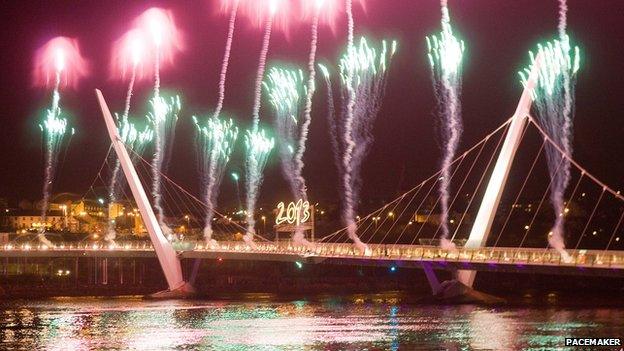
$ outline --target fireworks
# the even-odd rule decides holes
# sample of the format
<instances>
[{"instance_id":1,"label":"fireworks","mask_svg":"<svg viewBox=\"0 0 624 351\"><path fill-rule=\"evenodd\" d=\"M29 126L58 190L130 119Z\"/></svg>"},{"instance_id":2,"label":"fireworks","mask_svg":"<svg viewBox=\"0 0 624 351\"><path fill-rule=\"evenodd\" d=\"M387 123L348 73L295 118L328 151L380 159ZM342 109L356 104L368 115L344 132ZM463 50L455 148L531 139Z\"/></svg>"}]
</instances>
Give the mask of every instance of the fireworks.
<instances>
[{"instance_id":1,"label":"fireworks","mask_svg":"<svg viewBox=\"0 0 624 351\"><path fill-rule=\"evenodd\" d=\"M113 44L111 72L114 78L119 77L123 79L135 77L141 79L147 77L151 67L145 64L151 59L148 45L149 41L145 32L137 28L132 28Z\"/></svg>"},{"instance_id":2,"label":"fireworks","mask_svg":"<svg viewBox=\"0 0 624 351\"><path fill-rule=\"evenodd\" d=\"M157 217L161 226L166 234L170 234L170 230L164 221L164 212L162 206L161 181L161 173L165 171L169 159L174 137L174 132L181 106L179 95L168 99L159 96L151 99L150 103L152 110L148 116L154 130L155 148L154 157L152 161L152 171L153 175L152 184L152 195L154 199L154 206Z\"/></svg>"},{"instance_id":3,"label":"fireworks","mask_svg":"<svg viewBox=\"0 0 624 351\"><path fill-rule=\"evenodd\" d=\"M340 76L343 89L343 102L346 106L339 130L342 134L335 151L341 155L341 165L339 169L343 176L344 200L343 219L347 227L349 236L362 252L367 252L367 247L360 240L356 233L355 212L359 200L360 174L361 165L372 141L371 128L380 108L385 87L388 63L396 51L397 45L396 40L389 43L383 40L380 48L371 47L365 38L361 38L357 46L348 47L346 54L342 57L339 64Z\"/></svg>"},{"instance_id":4,"label":"fireworks","mask_svg":"<svg viewBox=\"0 0 624 351\"><path fill-rule=\"evenodd\" d=\"M160 72L165 64L173 64L175 54L183 49L183 41L182 36L175 24L172 13L170 11L158 8L150 8L141 14L135 21L136 28L142 31L144 35L150 39L151 46L149 46L150 53L149 57L153 57L154 65L154 97L159 98L160 82Z\"/></svg>"},{"instance_id":5,"label":"fireworks","mask_svg":"<svg viewBox=\"0 0 624 351\"><path fill-rule=\"evenodd\" d=\"M213 117L215 118L219 117L223 106L225 95L225 86L230 57L238 9L239 4L239 0L228 0L223 2L222 6L226 9L231 6L231 11L228 28L228 32L226 42L224 55L220 74L219 85L219 96Z\"/></svg>"},{"instance_id":6,"label":"fireworks","mask_svg":"<svg viewBox=\"0 0 624 351\"><path fill-rule=\"evenodd\" d=\"M76 39L64 37L57 37L50 40L36 52L34 61L35 63L33 73L34 82L35 86L53 87L57 90L63 87L74 87L80 78L85 77L88 72L88 65L85 59L81 55L78 43Z\"/></svg>"},{"instance_id":7,"label":"fireworks","mask_svg":"<svg viewBox=\"0 0 624 351\"><path fill-rule=\"evenodd\" d=\"M121 116L116 115L118 123L118 130L121 138L125 145L133 150L135 154L142 154L145 147L154 137L153 132L148 125L143 130L139 130L135 124L129 121L128 115L129 115L134 88L136 80L144 78L148 76L149 66L144 65L150 52L147 49L147 38L146 33L142 30L135 28L125 33L120 39L115 42L113 47L112 70L114 76L124 79L129 76L129 81L126 94L124 110ZM115 160L115 165L111 174L111 178L109 186L109 206L113 206L125 183L119 180L119 174L121 167L119 160ZM108 223L108 231L105 236L105 240L110 241L114 240L116 236L113 219Z\"/></svg>"},{"instance_id":8,"label":"fireworks","mask_svg":"<svg viewBox=\"0 0 624 351\"><path fill-rule=\"evenodd\" d=\"M162 68L162 64L172 64L174 61L175 54L183 50L184 46L181 32L179 30L176 25L171 11L159 8L150 8L137 17L135 21L135 28L141 31L148 40L145 42L152 45L146 47L146 50L151 50L149 56L155 56Z\"/></svg>"},{"instance_id":9,"label":"fireworks","mask_svg":"<svg viewBox=\"0 0 624 351\"><path fill-rule=\"evenodd\" d=\"M305 178L303 176L303 157L310 122L311 96L308 91L302 71L276 68L272 68L268 75L268 81L265 85L269 95L269 99L276 110L276 121L279 140L282 169L284 174L288 180L294 199L308 200ZM295 242L307 245L310 244L304 239L303 231L296 229L293 238ZM303 99L305 106L303 112L303 122L299 128L298 120Z\"/></svg>"},{"instance_id":10,"label":"fireworks","mask_svg":"<svg viewBox=\"0 0 624 351\"><path fill-rule=\"evenodd\" d=\"M530 70L538 55L542 58L538 74L537 84L533 91L534 104L537 109L538 118L544 129L561 147L567 155L572 155L572 137L574 94L574 90L577 73L580 67L580 49L575 46L572 50L568 36L564 34L562 39L554 40L543 45L539 43L536 54L529 52L531 62L530 66L519 73L523 85L526 85ZM555 224L548 239L551 246L559 251L566 260L570 257L565 251L564 234L564 218L563 213L565 205L564 194L570 179L570 161L564 157L551 145L547 145L546 152L548 166L551 179L550 198L556 214Z\"/></svg>"},{"instance_id":11,"label":"fireworks","mask_svg":"<svg viewBox=\"0 0 624 351\"><path fill-rule=\"evenodd\" d=\"M118 129L121 140L126 146L132 149L134 153L141 154L144 150L147 144L152 141L154 134L150 126L145 126L141 128L127 118L127 117L115 115L118 121Z\"/></svg>"},{"instance_id":12,"label":"fireworks","mask_svg":"<svg viewBox=\"0 0 624 351\"><path fill-rule=\"evenodd\" d=\"M45 168L43 190L43 199L41 213L42 222L46 223L50 194L61 146L68 129L67 119L63 115L60 105L60 88L66 86L74 86L79 78L87 74L87 65L80 53L76 40L63 37L55 37L37 51L35 59L34 78L35 84L49 86L53 80L52 104L46 111L43 122L40 126L45 140ZM45 225L38 238L45 244L51 246L50 242L44 237ZM75 132L72 127L71 134Z\"/></svg>"},{"instance_id":13,"label":"fireworks","mask_svg":"<svg viewBox=\"0 0 624 351\"><path fill-rule=\"evenodd\" d=\"M120 116L116 114L115 116L118 122L118 131L122 142L129 148L133 150L132 158L143 153L147 145L152 141L154 134L151 128L147 125L141 128L136 124L130 121L127 116ZM121 165L119 160L115 160L115 164L111 173L111 178L109 186L109 206L113 206L122 192L125 183L119 176L121 169ZM113 241L116 236L114 221L110 220L108 224L108 231L105 237L105 241Z\"/></svg>"},{"instance_id":14,"label":"fireworks","mask_svg":"<svg viewBox=\"0 0 624 351\"><path fill-rule=\"evenodd\" d=\"M254 212L259 190L263 179L263 173L269 155L275 144L274 138L268 136L266 132L262 129L253 129L246 132L245 139L245 143L247 155L246 160L246 166L247 174L246 181L247 193L246 202L247 208L246 212L247 216L247 232L244 237L245 241L252 246L253 237L255 233L255 223Z\"/></svg>"},{"instance_id":15,"label":"fireworks","mask_svg":"<svg viewBox=\"0 0 624 351\"><path fill-rule=\"evenodd\" d=\"M208 119L203 126L194 115L193 119L198 131L200 150L200 169L203 176L202 183L204 187L204 198L207 205L207 210L205 220L204 234L205 240L209 243L213 243L212 236L212 222L217 202L220 185L223 179L225 169L231 155L233 147L238 135L238 129L231 119L224 120L214 117Z\"/></svg>"},{"instance_id":16,"label":"fireworks","mask_svg":"<svg viewBox=\"0 0 624 351\"><path fill-rule=\"evenodd\" d=\"M461 80L461 67L465 46L463 41L455 37L453 33L447 8L443 8L442 30L440 34L426 37L428 52L428 56L431 67L438 79L451 82Z\"/></svg>"},{"instance_id":17,"label":"fireworks","mask_svg":"<svg viewBox=\"0 0 624 351\"><path fill-rule=\"evenodd\" d=\"M266 159L263 161L261 156L267 157L274 145L274 140L267 138L263 130L259 130L260 111L261 105L262 84L265 72L266 62L273 25L276 18L279 18L278 14L286 15L288 1L280 0L268 0L266 1L253 1L253 6L260 15L259 18L265 19L265 31L263 37L255 83L254 94L254 101L252 113L252 127L246 136L247 152L246 168L247 176L246 182L247 190L246 198L247 206L248 232L245 237L246 241L250 244L253 238L255 222L254 217L255 205L262 180ZM260 151L264 149L261 145L268 147L265 155Z\"/></svg>"},{"instance_id":18,"label":"fireworks","mask_svg":"<svg viewBox=\"0 0 624 351\"><path fill-rule=\"evenodd\" d=\"M273 67L268 72L266 81L263 84L268 94L269 100L274 107L277 113L281 115L287 115L296 122L298 113L298 106L302 97L306 95L303 73L300 69L288 69Z\"/></svg>"},{"instance_id":19,"label":"fireworks","mask_svg":"<svg viewBox=\"0 0 624 351\"><path fill-rule=\"evenodd\" d=\"M442 171L440 178L439 187L441 210L441 226L442 230L441 241L441 246L445 248L452 248L453 244L448 240L449 231L448 224L451 164L455 157L463 129L463 123L461 117L461 104L460 100L461 90L461 84L462 62L465 49L464 43L454 35L450 22L450 16L444 0L442 6L442 30L440 34L426 37L429 61L431 66L433 86L438 102L441 133L443 144L443 158L441 163Z\"/></svg>"},{"instance_id":20,"label":"fireworks","mask_svg":"<svg viewBox=\"0 0 624 351\"><path fill-rule=\"evenodd\" d=\"M537 85L533 91L533 96L536 103L545 102L555 97L564 93L564 75L567 74L571 77L575 77L580 67L580 51L578 46L571 48L569 43L569 39L566 35L564 40L555 40L542 44L538 44L536 52L529 51L530 65L519 72L521 83L525 86L529 76L530 70L535 61L537 56L541 53L542 63L538 72L538 78Z\"/></svg>"},{"instance_id":21,"label":"fireworks","mask_svg":"<svg viewBox=\"0 0 624 351\"><path fill-rule=\"evenodd\" d=\"M284 174L290 185L292 194L295 199L307 199L307 195L305 191L305 183L301 174L302 169L297 158L298 150L292 145L300 145L300 139L303 133L299 124L299 119L301 111L302 100L306 95L306 91L303 74L302 70L292 69L288 69L273 67L269 71L264 85L268 94L269 101L274 108L276 115L276 122L282 169Z\"/></svg>"}]
</instances>

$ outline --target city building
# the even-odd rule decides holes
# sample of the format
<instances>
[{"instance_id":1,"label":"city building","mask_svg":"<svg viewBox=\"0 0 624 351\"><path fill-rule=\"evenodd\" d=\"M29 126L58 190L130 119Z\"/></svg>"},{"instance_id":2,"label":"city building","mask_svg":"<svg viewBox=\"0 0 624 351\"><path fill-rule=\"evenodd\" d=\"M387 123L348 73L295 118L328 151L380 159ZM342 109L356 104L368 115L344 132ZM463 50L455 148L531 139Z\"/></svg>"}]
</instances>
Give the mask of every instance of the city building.
<instances>
[{"instance_id":1,"label":"city building","mask_svg":"<svg viewBox=\"0 0 624 351\"><path fill-rule=\"evenodd\" d=\"M16 211L11 211L5 216L6 226L16 231L31 230L40 230L45 226L46 230L61 231L66 228L66 218L61 211L49 211L44 222L39 211L27 210L14 210Z\"/></svg>"}]
</instances>

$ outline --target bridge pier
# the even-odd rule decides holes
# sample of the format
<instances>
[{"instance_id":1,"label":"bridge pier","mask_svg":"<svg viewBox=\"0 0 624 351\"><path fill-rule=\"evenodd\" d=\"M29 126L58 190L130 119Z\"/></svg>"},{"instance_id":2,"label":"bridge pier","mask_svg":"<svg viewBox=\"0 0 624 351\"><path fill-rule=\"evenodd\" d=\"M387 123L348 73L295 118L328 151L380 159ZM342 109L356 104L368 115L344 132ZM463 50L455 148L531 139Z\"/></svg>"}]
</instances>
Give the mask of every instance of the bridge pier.
<instances>
[{"instance_id":1,"label":"bridge pier","mask_svg":"<svg viewBox=\"0 0 624 351\"><path fill-rule=\"evenodd\" d=\"M432 291L432 293L435 297L440 291L440 283L430 262L423 262L422 265L425 274Z\"/></svg>"},{"instance_id":2,"label":"bridge pier","mask_svg":"<svg viewBox=\"0 0 624 351\"><path fill-rule=\"evenodd\" d=\"M477 248L485 246L508 178L515 155L522 139L524 128L527 121L531 106L533 101L532 94L538 79L538 71L541 64L542 58L540 53L536 59L522 94L515 112L512 118L503 144L490 178L484 195L468 239L465 245L466 248ZM476 271L466 270L460 270L458 273L458 280L468 287L472 287L476 276Z\"/></svg>"}]
</instances>

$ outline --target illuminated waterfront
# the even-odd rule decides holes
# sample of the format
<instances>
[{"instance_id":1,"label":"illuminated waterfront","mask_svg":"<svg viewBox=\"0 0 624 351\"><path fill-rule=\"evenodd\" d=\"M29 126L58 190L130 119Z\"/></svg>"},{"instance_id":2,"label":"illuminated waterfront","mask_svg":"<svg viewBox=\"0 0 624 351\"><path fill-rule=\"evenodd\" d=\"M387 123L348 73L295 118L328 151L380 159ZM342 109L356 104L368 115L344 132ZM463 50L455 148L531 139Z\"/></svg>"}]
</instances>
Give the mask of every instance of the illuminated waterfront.
<instances>
[{"instance_id":1,"label":"illuminated waterfront","mask_svg":"<svg viewBox=\"0 0 624 351\"><path fill-rule=\"evenodd\" d=\"M563 337L605 336L622 335L624 331L624 309L603 308L587 309L564 308L549 306L513 308L497 308L468 305L447 306L406 304L400 295L390 293L370 295L323 296L312 299L280 299L273 295L245 295L235 300L215 301L151 301L138 298L100 299L90 298L60 298L48 300L4 302L0 308L1 349L16 349L29 344L31 349L60 350L108 349L131 350L189 350L193 349L220 350L419 350L446 350L563 349Z\"/></svg>"}]
</instances>

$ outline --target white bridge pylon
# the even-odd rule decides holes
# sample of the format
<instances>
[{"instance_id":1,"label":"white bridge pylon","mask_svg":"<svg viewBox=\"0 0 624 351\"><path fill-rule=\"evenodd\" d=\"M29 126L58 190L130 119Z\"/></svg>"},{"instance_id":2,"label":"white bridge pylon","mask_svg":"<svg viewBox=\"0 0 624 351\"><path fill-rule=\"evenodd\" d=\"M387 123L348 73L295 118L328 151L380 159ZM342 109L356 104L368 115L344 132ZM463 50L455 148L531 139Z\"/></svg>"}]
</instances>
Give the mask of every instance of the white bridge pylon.
<instances>
[{"instance_id":1,"label":"white bridge pylon","mask_svg":"<svg viewBox=\"0 0 624 351\"><path fill-rule=\"evenodd\" d=\"M533 91L537 83L539 70L543 59L541 52L537 57L534 63L515 112L511 119L510 125L496 163L490 178L484 195L468 239L465 245L466 248L477 248L485 246L506 184L511 167L522 138L523 130L528 120L533 100ZM476 271L468 270L459 270L457 279L466 285L472 287L476 275Z\"/></svg>"},{"instance_id":2,"label":"white bridge pylon","mask_svg":"<svg viewBox=\"0 0 624 351\"><path fill-rule=\"evenodd\" d=\"M118 130L109 109L100 90L96 88L96 93L99 103L113 147L121 164L122 168L147 230L168 285L169 291L179 290L185 286L180 260L170 242L166 239L150 204L147 196L122 140L119 135Z\"/></svg>"}]
</instances>

